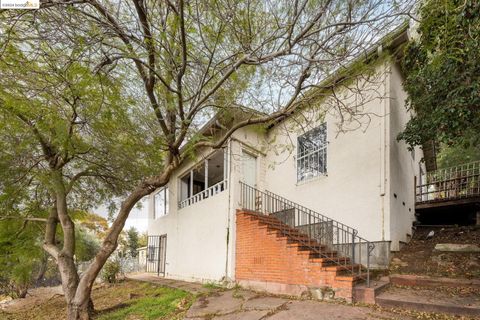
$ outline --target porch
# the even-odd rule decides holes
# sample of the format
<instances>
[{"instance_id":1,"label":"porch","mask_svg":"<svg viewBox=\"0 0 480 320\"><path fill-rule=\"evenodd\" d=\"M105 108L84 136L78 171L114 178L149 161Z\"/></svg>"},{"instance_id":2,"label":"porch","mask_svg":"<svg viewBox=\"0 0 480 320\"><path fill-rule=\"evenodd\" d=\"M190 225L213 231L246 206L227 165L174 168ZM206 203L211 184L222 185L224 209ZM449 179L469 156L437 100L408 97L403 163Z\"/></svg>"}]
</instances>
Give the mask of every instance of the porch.
<instances>
[{"instance_id":1,"label":"porch","mask_svg":"<svg viewBox=\"0 0 480 320\"><path fill-rule=\"evenodd\" d=\"M457 224L454 220L461 217L462 223L468 224L470 220L479 222L478 212L480 212L480 161L473 162L438 170L432 171L420 176L419 182L415 181L416 210L419 215L431 215L435 214L438 219L442 219L445 224ZM434 221L435 217L430 217L426 216L427 221ZM455 209L455 215L451 212Z\"/></svg>"},{"instance_id":2,"label":"porch","mask_svg":"<svg viewBox=\"0 0 480 320\"><path fill-rule=\"evenodd\" d=\"M416 199L417 209L468 203L473 202L478 202L480 199L480 161L476 161L458 166L432 171L424 175L420 176L420 180L416 188Z\"/></svg>"},{"instance_id":3,"label":"porch","mask_svg":"<svg viewBox=\"0 0 480 320\"><path fill-rule=\"evenodd\" d=\"M227 170L228 166L226 152L222 149L212 153L196 165L181 176L179 180L180 187L179 188L180 196L178 204L178 210L192 205L226 190L227 186Z\"/></svg>"}]
</instances>

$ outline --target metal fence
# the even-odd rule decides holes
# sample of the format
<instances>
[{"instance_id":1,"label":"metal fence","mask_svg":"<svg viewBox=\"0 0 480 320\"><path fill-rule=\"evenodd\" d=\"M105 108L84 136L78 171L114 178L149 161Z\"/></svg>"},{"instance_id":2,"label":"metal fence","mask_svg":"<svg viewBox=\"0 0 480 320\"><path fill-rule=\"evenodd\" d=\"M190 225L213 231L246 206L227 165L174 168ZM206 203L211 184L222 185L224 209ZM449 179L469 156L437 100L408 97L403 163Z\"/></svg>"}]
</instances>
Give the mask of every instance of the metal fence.
<instances>
[{"instance_id":1,"label":"metal fence","mask_svg":"<svg viewBox=\"0 0 480 320\"><path fill-rule=\"evenodd\" d=\"M240 182L241 186L241 205L244 210L251 211L265 215L274 216L283 223L284 229L281 231L285 234L293 233L292 228L300 232L300 233L308 236L308 239L300 238L303 245L319 255L320 257L325 258L337 265L342 266L344 270L348 271L353 275L357 276L366 280L368 286L370 281L370 256L374 248L374 244L358 236L357 230L280 196L268 191L261 191L244 183ZM337 251L337 255L332 254L331 250ZM327 251L321 246L328 246Z\"/></svg>"},{"instance_id":2,"label":"metal fence","mask_svg":"<svg viewBox=\"0 0 480 320\"><path fill-rule=\"evenodd\" d=\"M477 161L461 165L433 171L421 176L417 186L416 184L416 202L419 203L452 200L473 197L480 197L480 161Z\"/></svg>"}]
</instances>

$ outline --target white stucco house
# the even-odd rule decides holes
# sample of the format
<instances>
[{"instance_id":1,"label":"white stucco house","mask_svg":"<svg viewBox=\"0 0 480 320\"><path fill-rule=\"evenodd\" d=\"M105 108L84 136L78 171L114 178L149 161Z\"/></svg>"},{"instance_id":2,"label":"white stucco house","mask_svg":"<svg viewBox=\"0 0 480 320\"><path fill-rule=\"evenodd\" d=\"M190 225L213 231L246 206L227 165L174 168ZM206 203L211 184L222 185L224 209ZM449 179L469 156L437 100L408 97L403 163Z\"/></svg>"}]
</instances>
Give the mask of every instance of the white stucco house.
<instances>
[{"instance_id":1,"label":"white stucco house","mask_svg":"<svg viewBox=\"0 0 480 320\"><path fill-rule=\"evenodd\" d=\"M150 196L148 232L149 242L147 249L147 270L168 278L196 281L238 281L241 267L242 279L250 280L250 284L267 283L290 285L302 285L302 280L290 280L283 277L263 276L252 268L269 262L270 256L259 251L247 257L251 250L242 245L247 237L237 231L247 224L239 224L239 210L290 212L293 220L296 213L285 207L281 210L266 209L268 199L278 199L284 203L291 201L302 212L313 212L329 218L321 222L340 223L376 246L370 258L374 265L381 266L388 263L388 252L398 250L402 242L406 242L411 232L415 206L414 181L421 169L422 149L410 151L405 143L395 139L410 117L405 105L406 94L402 87L402 73L394 58L378 60L374 71L380 75L375 92L381 91L381 97L371 99L362 105L362 112L370 115L359 120L340 119L336 111L323 107L322 101L307 108L301 118L293 116L264 130L249 127L236 131L220 150L201 150L196 160L185 162L173 175L168 185ZM408 39L405 29L389 42L389 50L394 51ZM265 233L265 237L249 243L252 248L257 246L262 250L270 243L275 244L269 237L272 233ZM202 129L213 134L222 130L214 118ZM341 123L352 130L339 130ZM293 226L308 225L295 220ZM353 97L345 95L345 104ZM248 190L256 190L250 198ZM372 84L365 82L365 91ZM288 217L280 221L287 224ZM337 231L333 237L341 238ZM281 223L265 221L274 223L273 228ZM283 274L284 270L272 273Z\"/></svg>"}]
</instances>

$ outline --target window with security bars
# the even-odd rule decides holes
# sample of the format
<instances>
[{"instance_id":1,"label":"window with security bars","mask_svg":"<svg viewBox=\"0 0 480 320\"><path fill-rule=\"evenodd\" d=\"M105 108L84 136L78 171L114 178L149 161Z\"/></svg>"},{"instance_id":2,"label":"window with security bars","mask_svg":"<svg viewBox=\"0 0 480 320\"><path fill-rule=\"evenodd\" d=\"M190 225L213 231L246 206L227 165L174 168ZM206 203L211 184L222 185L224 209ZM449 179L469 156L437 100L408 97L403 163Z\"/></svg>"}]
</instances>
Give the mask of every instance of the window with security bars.
<instances>
[{"instance_id":1,"label":"window with security bars","mask_svg":"<svg viewBox=\"0 0 480 320\"><path fill-rule=\"evenodd\" d=\"M327 142L326 123L323 124L305 133L297 138L297 182L306 181L315 177L326 174L327 170Z\"/></svg>"}]
</instances>

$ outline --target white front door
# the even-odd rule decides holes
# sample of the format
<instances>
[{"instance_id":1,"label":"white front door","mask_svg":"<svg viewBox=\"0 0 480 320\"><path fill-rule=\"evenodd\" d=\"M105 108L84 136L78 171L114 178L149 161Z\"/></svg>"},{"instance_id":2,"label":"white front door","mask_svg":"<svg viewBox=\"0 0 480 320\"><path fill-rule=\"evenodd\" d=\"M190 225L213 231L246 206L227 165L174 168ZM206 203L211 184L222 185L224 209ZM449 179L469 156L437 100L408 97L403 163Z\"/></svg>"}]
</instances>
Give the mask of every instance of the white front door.
<instances>
[{"instance_id":1,"label":"white front door","mask_svg":"<svg viewBox=\"0 0 480 320\"><path fill-rule=\"evenodd\" d=\"M252 187L256 187L257 181L257 158L253 155L247 152L243 151L242 152L243 182L248 185Z\"/></svg>"}]
</instances>

